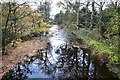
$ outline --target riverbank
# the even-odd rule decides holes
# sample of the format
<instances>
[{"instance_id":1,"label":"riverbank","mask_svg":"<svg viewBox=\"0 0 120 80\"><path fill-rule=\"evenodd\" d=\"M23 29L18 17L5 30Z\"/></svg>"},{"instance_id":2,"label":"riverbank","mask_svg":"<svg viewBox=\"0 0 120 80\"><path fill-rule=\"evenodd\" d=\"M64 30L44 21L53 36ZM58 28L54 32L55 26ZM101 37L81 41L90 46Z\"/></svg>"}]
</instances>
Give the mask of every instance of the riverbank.
<instances>
[{"instance_id":1,"label":"riverbank","mask_svg":"<svg viewBox=\"0 0 120 80\"><path fill-rule=\"evenodd\" d=\"M11 70L2 78L3 80L8 79L24 79L24 77L28 78L51 78L51 76L55 78L56 78L59 76L60 78L68 78L68 75L70 75L69 79L70 78L75 79L76 77L81 78L87 77L90 78L112 78L117 77L112 74L104 64L102 67L97 59L93 60L92 56L91 55L91 48L88 46L84 44L82 39L78 39L76 35L73 33L71 33L64 29L62 29L57 25L53 25L49 30L49 32L45 34L44 34L43 38L41 34L40 41L40 42L41 43L32 44L34 42L30 42L31 44L28 43L29 47L30 46L30 48L27 46L28 49L23 51L24 50L20 50L24 53L29 52L27 55L23 55L27 57L24 59L22 59L22 62L15 63L18 64ZM41 51L40 45L44 45L41 42L47 42L48 42L49 39L49 44L47 43L48 48L46 49L45 47L45 53L42 49L42 52ZM39 51L35 50L33 46L33 45L37 45L39 44ZM23 49L25 49L26 48L24 44ZM37 55L36 56L36 52L40 54ZM33 55L32 57L28 57L31 55ZM39 42L39 38L37 38L38 40ZM35 42L37 42L36 39ZM33 48L31 48L32 45ZM33 38L32 40L34 40ZM40 53L38 52L40 51ZM77 74L76 72L77 70ZM55 75L59 75L57 76ZM46 35L47 34L49 35ZM29 50L31 51L28 51ZM29 54L30 53L32 54ZM56 74L53 74L54 73Z\"/></svg>"},{"instance_id":2,"label":"riverbank","mask_svg":"<svg viewBox=\"0 0 120 80\"><path fill-rule=\"evenodd\" d=\"M30 57L36 55L38 50L42 50L47 48L48 47L48 43L47 39L39 39L39 37L35 37L27 41L23 42L22 42L15 48L12 47L11 44L9 44L5 47L8 47L6 49L8 50L8 54L7 55L3 55L2 58L2 67L1 65L2 72L0 74L0 80L4 74L5 75L8 71L9 73L9 70L13 69L16 65L20 64L22 60L23 61L25 57L25 56L29 56Z\"/></svg>"},{"instance_id":3,"label":"riverbank","mask_svg":"<svg viewBox=\"0 0 120 80\"><path fill-rule=\"evenodd\" d=\"M113 45L110 46L103 41L100 41L100 35L97 31L93 30L95 31L86 30L83 28L78 29L80 30L76 30L74 26L70 26L72 27L67 27L66 29L74 34L79 38L83 40L86 45L88 45L91 49L93 57L94 56L96 56L101 63L101 64L105 64L109 69L109 70L113 72L118 75L120 79L120 66L119 68L120 64L120 59L118 51L118 48Z\"/></svg>"}]
</instances>

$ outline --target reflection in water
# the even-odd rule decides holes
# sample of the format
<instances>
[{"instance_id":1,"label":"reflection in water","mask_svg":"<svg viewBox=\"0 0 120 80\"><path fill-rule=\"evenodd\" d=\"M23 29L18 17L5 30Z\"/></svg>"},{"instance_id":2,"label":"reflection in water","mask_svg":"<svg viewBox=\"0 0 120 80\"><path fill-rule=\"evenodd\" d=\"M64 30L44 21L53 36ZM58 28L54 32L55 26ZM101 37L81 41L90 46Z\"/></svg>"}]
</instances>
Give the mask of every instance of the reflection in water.
<instances>
[{"instance_id":1,"label":"reflection in water","mask_svg":"<svg viewBox=\"0 0 120 80\"><path fill-rule=\"evenodd\" d=\"M104 69L107 67L105 66L100 67L98 63L97 64L95 60L91 60L90 51L87 49L81 49L72 45L70 40L67 40L70 38L68 33L66 33L63 29L63 31L56 26L53 26L50 30L49 34L54 36L49 37L49 39L51 46L49 46L48 50L43 53L40 53L36 56L31 58L27 58L27 60L23 61L23 63L22 64L17 66L12 70L9 73L9 74L4 77L3 76L3 80L24 80L30 78L52 78L50 79L56 78L60 80L61 79L67 78L68 79L77 80L82 78L82 80L84 79L87 80L91 79L91 78L95 80L97 78L108 78L112 77L111 73L107 70L109 69ZM103 73L99 70L104 70Z\"/></svg>"},{"instance_id":2,"label":"reflection in water","mask_svg":"<svg viewBox=\"0 0 120 80\"><path fill-rule=\"evenodd\" d=\"M70 48L64 47L66 48L61 47L58 53L58 50L57 53L59 54L58 61L56 64L57 64L57 69L58 71L55 76L59 77L62 78L60 77L65 78L70 78L77 79L81 77L85 77L87 76L86 72L88 72L86 70L88 69L84 69L88 66L87 62L88 64L88 58L87 60L88 55L87 54L85 58L84 55L85 57L85 53L82 53L84 52L76 47L68 47Z\"/></svg>"}]
</instances>

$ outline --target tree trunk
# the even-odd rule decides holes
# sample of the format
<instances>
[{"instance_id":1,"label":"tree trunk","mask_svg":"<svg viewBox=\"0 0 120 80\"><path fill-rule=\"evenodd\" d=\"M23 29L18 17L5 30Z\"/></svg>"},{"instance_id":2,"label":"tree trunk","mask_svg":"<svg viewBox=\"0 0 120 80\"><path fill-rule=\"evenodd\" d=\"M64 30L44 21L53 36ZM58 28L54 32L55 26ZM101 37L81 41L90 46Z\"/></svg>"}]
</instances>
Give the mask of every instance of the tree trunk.
<instances>
[{"instance_id":1,"label":"tree trunk","mask_svg":"<svg viewBox=\"0 0 120 80\"><path fill-rule=\"evenodd\" d=\"M99 28L100 34L103 38L104 35L103 34L105 30L104 27L104 22L102 21L103 13L103 5L101 1L100 4L100 9L99 7L100 13L100 23Z\"/></svg>"},{"instance_id":2,"label":"tree trunk","mask_svg":"<svg viewBox=\"0 0 120 80\"><path fill-rule=\"evenodd\" d=\"M78 3L76 4L77 6L77 29L79 29L79 10L80 4L80 0L79 1L75 3ZM77 1L78 0L76 0L76 1Z\"/></svg>"},{"instance_id":3,"label":"tree trunk","mask_svg":"<svg viewBox=\"0 0 120 80\"><path fill-rule=\"evenodd\" d=\"M91 21L91 25L90 29L92 30L94 25L94 11L95 13L94 4L95 3L94 0L92 2L92 8Z\"/></svg>"},{"instance_id":4,"label":"tree trunk","mask_svg":"<svg viewBox=\"0 0 120 80\"><path fill-rule=\"evenodd\" d=\"M2 36L2 54L7 54L5 52L6 48L5 50L6 42L6 32L7 28L10 15L11 10L10 1L9 3L9 11L7 17L6 23L4 27L5 27L4 34L4 36Z\"/></svg>"},{"instance_id":5,"label":"tree trunk","mask_svg":"<svg viewBox=\"0 0 120 80\"><path fill-rule=\"evenodd\" d=\"M86 9L86 18L85 27L87 30L88 26L88 8L89 2L87 2Z\"/></svg>"}]
</instances>

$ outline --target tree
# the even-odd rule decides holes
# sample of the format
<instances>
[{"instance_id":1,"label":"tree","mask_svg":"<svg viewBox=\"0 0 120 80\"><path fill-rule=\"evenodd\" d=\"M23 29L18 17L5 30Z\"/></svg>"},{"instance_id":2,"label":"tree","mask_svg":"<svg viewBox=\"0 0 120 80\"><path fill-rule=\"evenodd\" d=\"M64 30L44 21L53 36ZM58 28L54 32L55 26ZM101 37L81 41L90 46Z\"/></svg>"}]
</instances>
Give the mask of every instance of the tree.
<instances>
[{"instance_id":1,"label":"tree","mask_svg":"<svg viewBox=\"0 0 120 80\"><path fill-rule=\"evenodd\" d=\"M20 38L29 34L33 31L34 31L36 24L39 25L42 23L44 23L42 18L39 16L42 16L40 12L36 11L33 11L29 5L25 2L21 4L18 4L14 2L4 2L0 5L2 5L1 11L3 12L1 12L2 16L2 36L3 34L2 39L2 53L5 54L6 54L5 51L6 50L5 47L8 43L13 43L13 47L14 45L16 40L18 40Z\"/></svg>"},{"instance_id":2,"label":"tree","mask_svg":"<svg viewBox=\"0 0 120 80\"><path fill-rule=\"evenodd\" d=\"M86 7L86 11L85 16L86 14L85 21L85 28L87 29L89 26L89 22L88 24L89 20L89 12L88 14L89 10L88 7L90 2L87 2Z\"/></svg>"},{"instance_id":3,"label":"tree","mask_svg":"<svg viewBox=\"0 0 120 80\"><path fill-rule=\"evenodd\" d=\"M65 15L62 11L61 9L60 13L56 14L55 17L54 21L59 25L59 24L63 24L65 17Z\"/></svg>"},{"instance_id":4,"label":"tree","mask_svg":"<svg viewBox=\"0 0 120 80\"><path fill-rule=\"evenodd\" d=\"M109 18L107 24L106 30L106 34L108 37L112 42L113 43L118 44L119 33L119 29L120 23L119 24L120 20L120 16L119 18L120 14L120 10L118 9L120 9L119 4L117 7L116 2L114 5L113 3L107 6L109 7L106 9L105 10L106 13Z\"/></svg>"},{"instance_id":5,"label":"tree","mask_svg":"<svg viewBox=\"0 0 120 80\"><path fill-rule=\"evenodd\" d=\"M53 3L49 0L50 1L45 0L45 2L40 2L40 5L38 7L38 12L39 10L42 14L43 12L43 18L45 18L45 22L48 22L50 18L51 3Z\"/></svg>"},{"instance_id":6,"label":"tree","mask_svg":"<svg viewBox=\"0 0 120 80\"><path fill-rule=\"evenodd\" d=\"M94 26L94 22L95 10L95 2L96 1L92 0L92 6L91 4L92 8L91 21L91 25L90 29L92 30Z\"/></svg>"}]
</instances>

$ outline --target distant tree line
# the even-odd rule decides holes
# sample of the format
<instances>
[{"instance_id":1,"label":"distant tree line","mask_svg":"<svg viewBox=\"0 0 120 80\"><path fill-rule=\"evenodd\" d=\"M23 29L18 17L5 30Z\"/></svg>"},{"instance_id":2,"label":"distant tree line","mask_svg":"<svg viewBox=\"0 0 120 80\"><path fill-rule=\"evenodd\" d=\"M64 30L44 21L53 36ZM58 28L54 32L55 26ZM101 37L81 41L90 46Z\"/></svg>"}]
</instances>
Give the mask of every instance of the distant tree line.
<instances>
[{"instance_id":1,"label":"distant tree line","mask_svg":"<svg viewBox=\"0 0 120 80\"><path fill-rule=\"evenodd\" d=\"M110 1L109 4L105 5L106 2L96 2L95 0L86 2L85 3L79 2L82 0L75 0L77 1L71 0L64 0L64 2L60 2L56 5L63 7L64 10L62 11L61 9L60 13L56 14L54 20L57 24L63 24L67 26L68 27L74 24L75 26L76 24L76 29L79 29L80 27L91 30L96 29L98 30L100 34L103 38L104 39L107 41L111 41L111 43L118 45L118 41L120 33L119 34L120 22L120 4L117 0L116 2Z\"/></svg>"}]
</instances>

